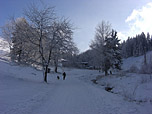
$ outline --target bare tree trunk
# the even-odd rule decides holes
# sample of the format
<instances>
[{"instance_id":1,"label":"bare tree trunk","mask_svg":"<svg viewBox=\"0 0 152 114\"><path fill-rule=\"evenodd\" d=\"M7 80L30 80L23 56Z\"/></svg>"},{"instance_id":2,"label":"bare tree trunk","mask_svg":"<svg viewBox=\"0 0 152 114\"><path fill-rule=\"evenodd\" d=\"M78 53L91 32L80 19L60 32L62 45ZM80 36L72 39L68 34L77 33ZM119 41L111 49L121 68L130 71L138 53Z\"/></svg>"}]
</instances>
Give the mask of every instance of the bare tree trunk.
<instances>
[{"instance_id":1,"label":"bare tree trunk","mask_svg":"<svg viewBox=\"0 0 152 114\"><path fill-rule=\"evenodd\" d=\"M54 70L57 74L58 66L58 60L55 59L54 62L55 68Z\"/></svg>"},{"instance_id":2,"label":"bare tree trunk","mask_svg":"<svg viewBox=\"0 0 152 114\"><path fill-rule=\"evenodd\" d=\"M144 64L147 65L147 61L146 52L146 48L144 46Z\"/></svg>"},{"instance_id":3,"label":"bare tree trunk","mask_svg":"<svg viewBox=\"0 0 152 114\"><path fill-rule=\"evenodd\" d=\"M19 50L19 55L18 60L19 64L21 60L21 56L22 50Z\"/></svg>"},{"instance_id":4,"label":"bare tree trunk","mask_svg":"<svg viewBox=\"0 0 152 114\"><path fill-rule=\"evenodd\" d=\"M45 67L44 80L47 84L47 77L48 69L48 65L45 66Z\"/></svg>"},{"instance_id":5,"label":"bare tree trunk","mask_svg":"<svg viewBox=\"0 0 152 114\"><path fill-rule=\"evenodd\" d=\"M110 73L112 76L112 71L110 69Z\"/></svg>"},{"instance_id":6,"label":"bare tree trunk","mask_svg":"<svg viewBox=\"0 0 152 114\"><path fill-rule=\"evenodd\" d=\"M57 74L57 69L58 69L56 65L55 67L55 71Z\"/></svg>"},{"instance_id":7,"label":"bare tree trunk","mask_svg":"<svg viewBox=\"0 0 152 114\"><path fill-rule=\"evenodd\" d=\"M108 71L106 69L105 71L105 76L109 75L108 74Z\"/></svg>"},{"instance_id":8,"label":"bare tree trunk","mask_svg":"<svg viewBox=\"0 0 152 114\"><path fill-rule=\"evenodd\" d=\"M50 50L49 53L49 58L47 62L47 65L45 67L44 80L47 84L47 79L48 67L50 62L52 50Z\"/></svg>"}]
</instances>

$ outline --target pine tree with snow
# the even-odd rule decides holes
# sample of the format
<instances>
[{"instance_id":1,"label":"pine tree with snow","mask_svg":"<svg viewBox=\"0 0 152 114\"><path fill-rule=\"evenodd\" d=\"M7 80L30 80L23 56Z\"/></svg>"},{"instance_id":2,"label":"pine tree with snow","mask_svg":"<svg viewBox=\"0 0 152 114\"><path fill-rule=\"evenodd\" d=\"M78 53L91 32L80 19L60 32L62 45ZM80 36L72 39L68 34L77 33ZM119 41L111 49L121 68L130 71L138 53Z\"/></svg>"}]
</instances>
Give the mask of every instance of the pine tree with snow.
<instances>
[{"instance_id":1,"label":"pine tree with snow","mask_svg":"<svg viewBox=\"0 0 152 114\"><path fill-rule=\"evenodd\" d=\"M112 46L113 51L112 49L113 57L113 68L116 69L121 70L122 60L121 51L121 47L119 41L120 43L120 41L117 36L117 32L116 31L112 31L112 37L111 35L112 39L111 37L112 41L113 48Z\"/></svg>"},{"instance_id":2,"label":"pine tree with snow","mask_svg":"<svg viewBox=\"0 0 152 114\"><path fill-rule=\"evenodd\" d=\"M105 40L104 48L103 49L102 53L103 57L102 62L102 69L105 73L106 76L108 74L108 70L111 69L116 69L121 70L122 59L121 55L120 51L121 53L121 49L119 41L121 40L118 40L117 33L116 31L112 30L112 32L111 37L107 37Z\"/></svg>"}]
</instances>

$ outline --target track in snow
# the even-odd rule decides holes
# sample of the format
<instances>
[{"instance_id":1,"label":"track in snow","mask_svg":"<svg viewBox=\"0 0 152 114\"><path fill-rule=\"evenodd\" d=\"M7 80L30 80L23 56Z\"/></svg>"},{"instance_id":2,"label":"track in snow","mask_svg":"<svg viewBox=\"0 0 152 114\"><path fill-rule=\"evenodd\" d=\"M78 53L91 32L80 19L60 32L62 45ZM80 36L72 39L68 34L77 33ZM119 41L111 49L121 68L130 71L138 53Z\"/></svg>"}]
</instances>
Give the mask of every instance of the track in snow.
<instances>
[{"instance_id":1,"label":"track in snow","mask_svg":"<svg viewBox=\"0 0 152 114\"><path fill-rule=\"evenodd\" d=\"M59 80L56 84L56 89L55 87L54 91L50 91L50 95L46 102L43 104L41 106L38 110L36 110L35 114L72 114L98 114L100 113L99 108L100 106L97 105L98 102L102 102L103 99L99 96L101 95L96 95L95 91L88 85L80 81L75 78L73 80L72 78L64 81L63 80Z\"/></svg>"},{"instance_id":2,"label":"track in snow","mask_svg":"<svg viewBox=\"0 0 152 114\"><path fill-rule=\"evenodd\" d=\"M135 114L139 112L134 108L135 107L124 102L124 100L120 97L116 95L109 93L102 89L92 85L93 84L86 83L82 81L78 80L79 79L75 77L79 77L80 75L74 75L70 77L69 77L65 80L58 80L55 82L54 89L49 91L48 99L40 105L41 106L31 113L34 114L123 114L121 113L130 114Z\"/></svg>"}]
</instances>

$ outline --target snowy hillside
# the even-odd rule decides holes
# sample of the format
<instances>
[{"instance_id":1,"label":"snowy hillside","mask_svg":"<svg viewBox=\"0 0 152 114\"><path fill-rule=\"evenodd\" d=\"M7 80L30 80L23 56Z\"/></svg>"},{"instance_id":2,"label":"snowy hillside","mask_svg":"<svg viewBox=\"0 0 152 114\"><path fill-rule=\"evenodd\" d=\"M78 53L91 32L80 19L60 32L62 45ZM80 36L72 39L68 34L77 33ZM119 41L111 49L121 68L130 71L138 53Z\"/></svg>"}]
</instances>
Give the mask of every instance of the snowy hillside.
<instances>
[{"instance_id":1,"label":"snowy hillside","mask_svg":"<svg viewBox=\"0 0 152 114\"><path fill-rule=\"evenodd\" d=\"M123 71L114 74L106 77L107 76L99 76L96 78L96 82L99 86L100 85L109 92L113 94L116 94L121 96L126 100L130 102L137 103L135 104L141 105L144 107L145 105L145 109L148 109L144 112L142 112L143 114L148 113L146 114L151 114L151 112L147 110L152 106L152 74L147 74L133 73L129 73L128 71L132 66L136 66L139 70L142 65L143 65L144 61L144 56L141 56L137 57L131 57L123 60L123 67L122 65ZM152 52L148 52L147 55L147 61L151 61L150 60L152 56Z\"/></svg>"},{"instance_id":2,"label":"snowy hillside","mask_svg":"<svg viewBox=\"0 0 152 114\"><path fill-rule=\"evenodd\" d=\"M138 68L142 67L140 66L143 65L144 61L144 54L143 56L135 57L130 57L126 59L123 60L122 70L123 68L123 70L127 70L132 66L134 65L135 66ZM152 58L152 51L148 52L147 53L147 61L150 61L150 58Z\"/></svg>"}]
</instances>

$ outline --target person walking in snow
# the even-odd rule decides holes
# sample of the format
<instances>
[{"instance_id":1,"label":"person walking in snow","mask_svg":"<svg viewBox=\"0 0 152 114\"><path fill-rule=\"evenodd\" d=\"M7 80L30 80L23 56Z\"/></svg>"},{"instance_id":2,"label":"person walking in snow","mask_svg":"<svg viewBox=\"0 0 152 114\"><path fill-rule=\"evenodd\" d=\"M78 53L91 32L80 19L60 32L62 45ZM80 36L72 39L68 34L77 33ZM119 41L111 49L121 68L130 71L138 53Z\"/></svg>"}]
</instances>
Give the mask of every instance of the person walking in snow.
<instances>
[{"instance_id":1,"label":"person walking in snow","mask_svg":"<svg viewBox=\"0 0 152 114\"><path fill-rule=\"evenodd\" d=\"M63 76L63 80L65 80L66 74L64 71Z\"/></svg>"}]
</instances>

